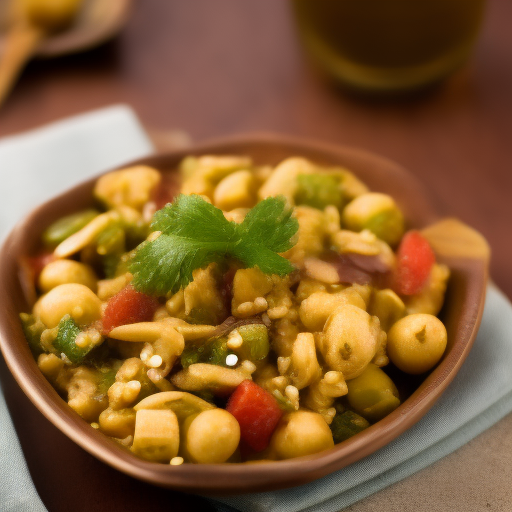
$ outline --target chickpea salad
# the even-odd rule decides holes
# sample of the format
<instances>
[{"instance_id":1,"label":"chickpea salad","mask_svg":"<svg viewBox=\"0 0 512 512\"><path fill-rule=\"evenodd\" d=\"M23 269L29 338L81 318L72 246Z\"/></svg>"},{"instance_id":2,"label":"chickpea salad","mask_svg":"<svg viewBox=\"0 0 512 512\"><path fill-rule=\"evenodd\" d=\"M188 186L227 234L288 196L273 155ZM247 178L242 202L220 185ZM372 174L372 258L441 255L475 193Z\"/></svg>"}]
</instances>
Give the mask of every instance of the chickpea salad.
<instances>
[{"instance_id":1,"label":"chickpea salad","mask_svg":"<svg viewBox=\"0 0 512 512\"><path fill-rule=\"evenodd\" d=\"M180 186L155 169L141 165L112 172L98 178L94 188L95 207L63 217L49 226L42 236L42 251L26 260L39 295L31 312L20 314L25 335L42 373L77 414L94 427L143 459L166 464L243 462L286 459L314 454L356 435L397 408L403 399L393 381L395 373L421 375L435 366L443 356L447 342L446 328L437 316L443 304L450 269L439 263L427 240L416 230L407 231L404 216L391 196L370 190L349 170L339 167L323 167L300 157L288 158L275 166L258 165L246 156L205 156L184 158L179 167Z\"/></svg>"}]
</instances>

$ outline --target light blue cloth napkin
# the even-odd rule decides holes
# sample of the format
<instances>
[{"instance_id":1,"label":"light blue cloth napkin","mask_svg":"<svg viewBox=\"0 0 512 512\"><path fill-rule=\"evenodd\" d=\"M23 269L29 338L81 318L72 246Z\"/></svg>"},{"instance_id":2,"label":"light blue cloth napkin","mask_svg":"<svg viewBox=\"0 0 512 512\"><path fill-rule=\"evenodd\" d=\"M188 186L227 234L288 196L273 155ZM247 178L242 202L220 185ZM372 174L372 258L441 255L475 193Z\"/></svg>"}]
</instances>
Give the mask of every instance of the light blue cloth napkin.
<instances>
[{"instance_id":1,"label":"light blue cloth napkin","mask_svg":"<svg viewBox=\"0 0 512 512\"><path fill-rule=\"evenodd\" d=\"M369 457L338 472L307 485L287 490L211 500L221 511L266 512L326 512L337 511L425 467L453 451L492 425L512 410L512 306L496 288L490 286L480 331L472 351L454 381L431 411L417 424L396 440ZM0 174L3 183L0 189L0 239L4 236L9 228L34 205L99 171L151 153L153 148L133 112L122 105L80 116L25 134L0 140ZM32 482L0 389L0 512L45 511Z\"/></svg>"},{"instance_id":2,"label":"light blue cloth napkin","mask_svg":"<svg viewBox=\"0 0 512 512\"><path fill-rule=\"evenodd\" d=\"M29 211L41 202L62 192L79 182L100 172L154 152L153 146L136 116L130 108L121 105L110 107L69 118L29 132L0 139L0 241L6 235L8 230Z\"/></svg>"},{"instance_id":3,"label":"light blue cloth napkin","mask_svg":"<svg viewBox=\"0 0 512 512\"><path fill-rule=\"evenodd\" d=\"M104 170L152 153L154 149L134 113L126 106L114 106L61 121L23 134L0 139L0 241L4 238L10 228L37 204L81 181ZM38 495L31 478L0 387L0 512L42 512L46 510Z\"/></svg>"}]
</instances>

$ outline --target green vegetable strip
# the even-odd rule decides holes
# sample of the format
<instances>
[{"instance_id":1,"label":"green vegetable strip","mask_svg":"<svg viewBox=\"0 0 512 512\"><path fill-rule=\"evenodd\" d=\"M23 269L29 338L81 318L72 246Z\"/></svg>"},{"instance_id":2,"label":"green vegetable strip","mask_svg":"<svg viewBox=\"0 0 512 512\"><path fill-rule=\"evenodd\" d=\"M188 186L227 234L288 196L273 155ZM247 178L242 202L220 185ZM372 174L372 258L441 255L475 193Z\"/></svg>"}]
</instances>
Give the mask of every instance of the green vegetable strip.
<instances>
[{"instance_id":1,"label":"green vegetable strip","mask_svg":"<svg viewBox=\"0 0 512 512\"><path fill-rule=\"evenodd\" d=\"M228 349L227 344L227 339L224 337L205 342L205 344L198 346L194 346L192 345L186 348L182 354L180 359L183 369L187 369L190 365L198 363L206 363L226 367L226 357L233 352Z\"/></svg>"},{"instance_id":2,"label":"green vegetable strip","mask_svg":"<svg viewBox=\"0 0 512 512\"><path fill-rule=\"evenodd\" d=\"M333 436L334 442L339 443L346 440L370 426L370 423L364 418L352 411L348 410L340 414L336 414L330 426Z\"/></svg>"},{"instance_id":3,"label":"green vegetable strip","mask_svg":"<svg viewBox=\"0 0 512 512\"><path fill-rule=\"evenodd\" d=\"M56 339L53 344L54 348L60 353L64 353L65 355L72 363L77 364L82 363L84 359L92 348L80 348L75 343L76 338L81 331L71 317L65 316L60 322L58 328L58 334Z\"/></svg>"},{"instance_id":4,"label":"green vegetable strip","mask_svg":"<svg viewBox=\"0 0 512 512\"><path fill-rule=\"evenodd\" d=\"M49 246L56 246L67 238L81 229L100 213L93 209L89 209L61 218L47 228L42 236L44 243Z\"/></svg>"},{"instance_id":5,"label":"green vegetable strip","mask_svg":"<svg viewBox=\"0 0 512 512\"><path fill-rule=\"evenodd\" d=\"M40 354L44 352L40 342L41 335L45 327L40 321L36 321L35 317L33 315L25 313L21 313L20 316L25 337L34 356L38 356Z\"/></svg>"},{"instance_id":6,"label":"green vegetable strip","mask_svg":"<svg viewBox=\"0 0 512 512\"><path fill-rule=\"evenodd\" d=\"M241 355L243 359L248 359L252 361L259 361L265 358L268 354L270 349L268 331L266 326L262 324L251 324L247 325L243 325L237 329L243 340L243 343L241 347Z\"/></svg>"}]
</instances>

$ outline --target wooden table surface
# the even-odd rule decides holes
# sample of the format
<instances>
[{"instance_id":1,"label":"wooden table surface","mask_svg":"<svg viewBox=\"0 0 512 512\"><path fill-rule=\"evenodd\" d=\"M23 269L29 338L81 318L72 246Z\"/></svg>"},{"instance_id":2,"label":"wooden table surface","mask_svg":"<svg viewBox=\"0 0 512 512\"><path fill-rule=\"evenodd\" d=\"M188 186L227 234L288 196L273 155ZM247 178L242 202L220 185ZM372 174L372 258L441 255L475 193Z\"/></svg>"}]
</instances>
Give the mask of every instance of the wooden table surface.
<instances>
[{"instance_id":1,"label":"wooden table surface","mask_svg":"<svg viewBox=\"0 0 512 512\"><path fill-rule=\"evenodd\" d=\"M417 175L432 193L442 213L457 216L483 233L493 250L491 276L510 299L512 295L512 199L512 29L512 1L490 0L482 32L471 61L441 86L419 96L392 100L372 100L353 97L333 86L309 66L298 43L288 2L272 0L146 0L135 3L129 23L117 39L89 53L30 63L0 113L0 136L17 133L68 116L115 103L131 104L145 125L154 131L184 130L195 140L241 132L274 131L368 149L395 160ZM2 382L38 490L50 511L68 510L72 499L74 511L165 510L209 510L205 502L142 484L113 471L86 454L48 424L28 402L4 370ZM53 456L54 445L39 442L30 426L36 421L44 431L43 439L51 439L63 447L63 465L71 470L38 471L38 467ZM98 493L100 486L109 492Z\"/></svg>"}]
</instances>

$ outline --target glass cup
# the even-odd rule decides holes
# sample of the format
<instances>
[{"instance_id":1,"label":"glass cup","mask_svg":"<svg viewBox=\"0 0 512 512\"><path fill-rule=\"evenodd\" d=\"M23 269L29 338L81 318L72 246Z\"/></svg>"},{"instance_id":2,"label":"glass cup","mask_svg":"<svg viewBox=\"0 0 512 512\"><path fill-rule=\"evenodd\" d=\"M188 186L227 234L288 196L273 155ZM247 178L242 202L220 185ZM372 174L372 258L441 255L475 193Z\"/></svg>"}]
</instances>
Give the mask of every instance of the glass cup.
<instances>
[{"instance_id":1,"label":"glass cup","mask_svg":"<svg viewBox=\"0 0 512 512\"><path fill-rule=\"evenodd\" d=\"M308 51L320 66L341 83L357 89L378 92L399 92L423 87L439 81L448 75L468 58L478 35L484 14L485 0L292 0L300 35Z\"/></svg>"}]
</instances>

